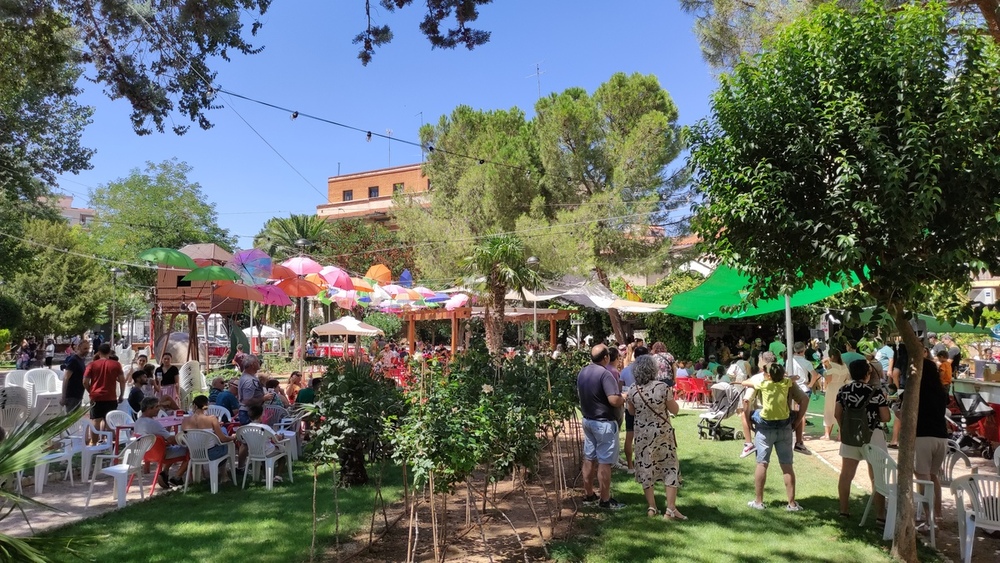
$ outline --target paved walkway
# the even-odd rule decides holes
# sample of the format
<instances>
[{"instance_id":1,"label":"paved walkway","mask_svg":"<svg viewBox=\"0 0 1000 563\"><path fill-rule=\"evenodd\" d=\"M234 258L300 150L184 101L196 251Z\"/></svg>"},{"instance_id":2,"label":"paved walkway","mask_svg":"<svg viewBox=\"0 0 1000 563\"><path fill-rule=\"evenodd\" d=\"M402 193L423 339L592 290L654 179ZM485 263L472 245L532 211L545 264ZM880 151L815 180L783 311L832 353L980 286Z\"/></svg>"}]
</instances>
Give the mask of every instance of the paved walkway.
<instances>
[{"instance_id":1,"label":"paved walkway","mask_svg":"<svg viewBox=\"0 0 1000 563\"><path fill-rule=\"evenodd\" d=\"M936 532L937 549L949 560L960 561L957 521L957 513L955 507L955 499L949 488L945 486L942 490L942 521ZM840 473L842 459L839 454L839 442L822 439L822 416L810 413L810 418L816 426L807 427L806 444L812 453L836 474ZM977 531L972 562L977 563L993 563L1000 560L1000 538L989 537L983 531ZM871 484L866 468L860 466L853 481L856 488L866 496L871 492ZM997 469L993 462L977 456L969 459L980 474L997 474ZM955 477L971 474L971 469L967 469L960 463L955 472ZM889 450L894 459L898 459L898 450ZM860 523L861 513L852 516ZM836 496L836 490L831 492Z\"/></svg>"}]
</instances>

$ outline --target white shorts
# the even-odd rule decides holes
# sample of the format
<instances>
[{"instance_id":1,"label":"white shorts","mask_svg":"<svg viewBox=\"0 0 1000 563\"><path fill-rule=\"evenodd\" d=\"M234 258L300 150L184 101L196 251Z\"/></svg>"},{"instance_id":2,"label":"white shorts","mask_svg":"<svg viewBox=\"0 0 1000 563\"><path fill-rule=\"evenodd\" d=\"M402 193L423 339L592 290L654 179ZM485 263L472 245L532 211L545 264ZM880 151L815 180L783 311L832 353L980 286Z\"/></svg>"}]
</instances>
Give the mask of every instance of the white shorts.
<instances>
[{"instance_id":1,"label":"white shorts","mask_svg":"<svg viewBox=\"0 0 1000 563\"><path fill-rule=\"evenodd\" d=\"M864 459L863 452L863 447L857 446L852 446L840 443L840 454L842 458L856 460L860 461ZM888 453L887 444L884 431L880 428L873 430L869 444Z\"/></svg>"}]
</instances>

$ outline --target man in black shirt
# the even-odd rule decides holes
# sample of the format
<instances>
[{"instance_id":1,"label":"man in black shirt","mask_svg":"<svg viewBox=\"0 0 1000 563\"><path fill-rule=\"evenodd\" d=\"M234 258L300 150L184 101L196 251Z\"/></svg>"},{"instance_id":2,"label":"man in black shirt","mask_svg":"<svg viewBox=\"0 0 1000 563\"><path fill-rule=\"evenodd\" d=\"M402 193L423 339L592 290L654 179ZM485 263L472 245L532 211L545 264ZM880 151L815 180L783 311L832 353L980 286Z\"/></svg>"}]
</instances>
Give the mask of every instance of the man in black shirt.
<instances>
[{"instance_id":1,"label":"man in black shirt","mask_svg":"<svg viewBox=\"0 0 1000 563\"><path fill-rule=\"evenodd\" d=\"M947 450L948 431L944 414L948 405L948 393L940 383L935 363L929 359L924 359L920 385L916 430L914 475L917 479L933 481L935 493L935 514L941 514L941 485L939 477Z\"/></svg>"},{"instance_id":2,"label":"man in black shirt","mask_svg":"<svg viewBox=\"0 0 1000 563\"><path fill-rule=\"evenodd\" d=\"M79 407L82 402L85 390L83 380L86 364L84 359L89 352L89 341L83 340L74 348L70 348L71 353L65 360L62 366L64 372L61 403L66 409L67 413L71 412Z\"/></svg>"},{"instance_id":3,"label":"man in black shirt","mask_svg":"<svg viewBox=\"0 0 1000 563\"><path fill-rule=\"evenodd\" d=\"M147 373L143 370L137 370L131 374L133 385L128 397L128 403L132 410L133 414L137 417L141 412L141 403L145 395L141 389L147 384Z\"/></svg>"},{"instance_id":4,"label":"man in black shirt","mask_svg":"<svg viewBox=\"0 0 1000 563\"><path fill-rule=\"evenodd\" d=\"M610 497L611 472L612 466L618 459L618 437L619 431L615 409L623 406L624 402L619 381L606 368L610 360L609 351L605 345L597 345L592 348L591 355L592 363L582 369L578 376L577 387L583 416L584 444L583 452L584 456L583 468L585 503L598 502L602 508L619 509L625 505ZM593 486L595 473L599 484L599 496L594 493Z\"/></svg>"}]
</instances>

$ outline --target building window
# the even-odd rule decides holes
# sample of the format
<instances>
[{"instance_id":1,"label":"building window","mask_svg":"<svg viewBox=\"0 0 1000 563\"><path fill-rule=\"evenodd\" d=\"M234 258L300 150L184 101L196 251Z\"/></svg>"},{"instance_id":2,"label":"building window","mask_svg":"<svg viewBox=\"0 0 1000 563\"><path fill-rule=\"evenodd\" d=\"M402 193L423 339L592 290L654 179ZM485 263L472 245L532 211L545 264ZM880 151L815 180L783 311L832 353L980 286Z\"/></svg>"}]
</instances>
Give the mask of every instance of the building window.
<instances>
[{"instance_id":1,"label":"building window","mask_svg":"<svg viewBox=\"0 0 1000 563\"><path fill-rule=\"evenodd\" d=\"M352 201L353 199L353 190L344 190L342 193L342 201Z\"/></svg>"},{"instance_id":2,"label":"building window","mask_svg":"<svg viewBox=\"0 0 1000 563\"><path fill-rule=\"evenodd\" d=\"M378 186L368 187L368 197L371 198L375 198L379 197L379 188Z\"/></svg>"},{"instance_id":3,"label":"building window","mask_svg":"<svg viewBox=\"0 0 1000 563\"><path fill-rule=\"evenodd\" d=\"M397 183L393 184L393 194L398 194L403 192L404 190L404 183L400 182L401 183Z\"/></svg>"}]
</instances>

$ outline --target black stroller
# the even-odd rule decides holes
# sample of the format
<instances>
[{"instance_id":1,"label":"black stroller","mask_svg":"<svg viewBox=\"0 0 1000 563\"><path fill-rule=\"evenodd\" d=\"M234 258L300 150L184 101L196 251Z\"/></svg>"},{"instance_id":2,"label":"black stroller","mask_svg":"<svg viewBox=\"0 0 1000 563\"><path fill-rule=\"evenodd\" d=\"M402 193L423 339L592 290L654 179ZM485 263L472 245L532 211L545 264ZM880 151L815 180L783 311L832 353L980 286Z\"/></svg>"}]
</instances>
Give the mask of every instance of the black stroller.
<instances>
[{"instance_id":1,"label":"black stroller","mask_svg":"<svg viewBox=\"0 0 1000 563\"><path fill-rule=\"evenodd\" d=\"M992 459L993 451L991 442L983 434L982 420L995 416L993 408L989 406L978 392L969 393L953 390L953 395L957 412L950 410L945 418L957 429L952 435L951 439L958 443L961 450L968 455L980 454L987 459Z\"/></svg>"},{"instance_id":2,"label":"black stroller","mask_svg":"<svg viewBox=\"0 0 1000 563\"><path fill-rule=\"evenodd\" d=\"M743 395L744 387L738 384L729 384L708 411L699 415L701 419L698 425L699 437L703 439L726 440L745 439L743 432L723 425L722 421L736 413Z\"/></svg>"}]
</instances>

